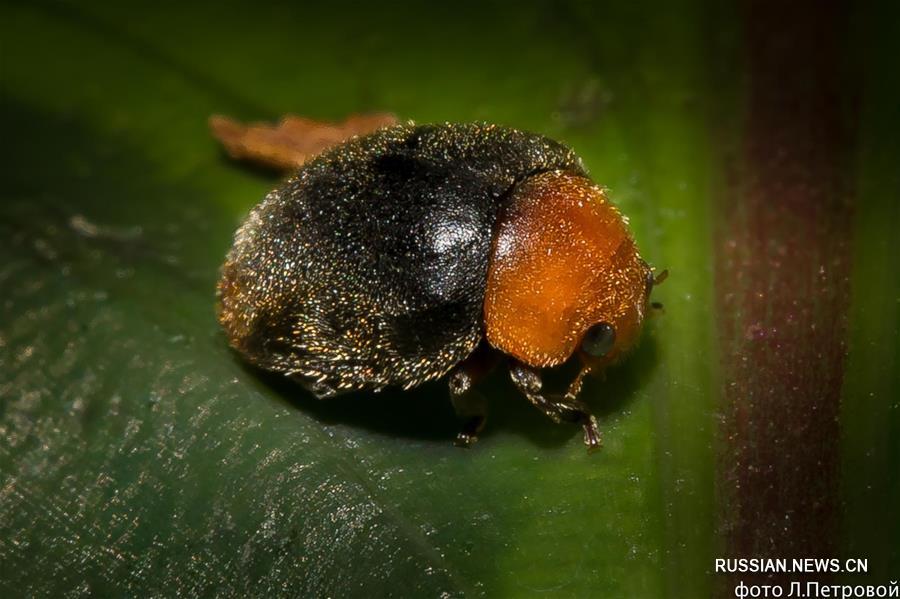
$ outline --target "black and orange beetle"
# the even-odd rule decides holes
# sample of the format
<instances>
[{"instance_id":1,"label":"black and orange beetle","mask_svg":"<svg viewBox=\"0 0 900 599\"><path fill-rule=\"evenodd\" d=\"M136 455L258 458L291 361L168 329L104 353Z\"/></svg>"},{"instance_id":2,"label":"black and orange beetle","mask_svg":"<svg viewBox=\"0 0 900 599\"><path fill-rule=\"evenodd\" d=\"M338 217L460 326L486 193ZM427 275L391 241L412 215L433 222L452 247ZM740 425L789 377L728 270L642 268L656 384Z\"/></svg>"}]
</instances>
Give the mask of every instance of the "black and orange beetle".
<instances>
[{"instance_id":1,"label":"black and orange beetle","mask_svg":"<svg viewBox=\"0 0 900 599\"><path fill-rule=\"evenodd\" d=\"M553 420L582 424L588 447L600 445L596 420L577 398L584 373L615 361L636 342L647 308L654 275L640 256L623 217L588 176L573 150L545 137L485 124L400 125L349 140L315 157L253 209L236 233L218 285L218 318L232 346L253 365L294 377L322 398L344 391L400 386L407 389L448 374L451 399L466 423L458 441L470 443L484 423L484 410L467 396L488 355L507 355L512 381L531 402ZM566 394L554 397L543 394L539 369L562 364L575 354L582 358L583 370Z\"/></svg>"}]
</instances>

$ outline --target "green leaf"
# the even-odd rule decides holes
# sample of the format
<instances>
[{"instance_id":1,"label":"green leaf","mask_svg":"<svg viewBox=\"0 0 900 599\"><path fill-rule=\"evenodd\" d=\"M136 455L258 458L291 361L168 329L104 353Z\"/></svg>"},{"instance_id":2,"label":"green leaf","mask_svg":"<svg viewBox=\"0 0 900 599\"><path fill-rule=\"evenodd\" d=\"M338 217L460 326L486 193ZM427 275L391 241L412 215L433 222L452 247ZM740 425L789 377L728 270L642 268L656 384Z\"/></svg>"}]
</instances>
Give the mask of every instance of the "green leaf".
<instances>
[{"instance_id":1,"label":"green leaf","mask_svg":"<svg viewBox=\"0 0 900 599\"><path fill-rule=\"evenodd\" d=\"M808 300L818 310L832 305L797 286L774 285L760 330L745 307L729 308L735 283L726 270L729 232L746 233L752 221L752 162L743 162L755 115L753 49L766 45L749 15L699 1L676 7L647 0L600 10L590 3L405 7L337 5L316 8L226 2L213 8L148 3L22 3L0 7L4 143L0 239L0 584L3 595L500 596L697 597L731 593L736 579L714 572L715 557L817 557L868 557L872 584L885 584L900 566L898 554L900 297L891 229L898 220L898 86L893 64L898 36L888 5L853 12L853 31L835 35L859 68L836 102L855 117L853 141L839 165L842 180L852 181L852 224L823 219L826 232L847 230L847 280L824 282L825 296L852 290L826 342L841 368L833 401L821 405L839 412L838 438L817 437L805 428L806 416L776 410L772 398L811 398L815 381L754 398L733 396L731 383L749 385L739 357L754 355L753 336L793 314L783 301ZM466 452L451 445L457 427L444 384L318 402L296 387L249 370L229 351L214 319L213 296L219 266L241 217L278 181L227 160L206 131L206 118L216 112L256 121L290 113L326 119L384 109L419 122L485 120L548 134L570 144L628 217L646 260L672 274L654 294L665 306L630 359L584 389L600 418L606 446L588 456L577 428L553 425L524 401L499 372L484 384L492 417L478 445ZM837 473L822 484L837 523L815 547L789 522L769 540L752 536L787 506L807 506L814 491L795 490L819 458ZM803 448L797 473L761 450L773 438ZM801 338L782 355L819 373L825 363ZM779 385L778 363L758 363L758 384ZM756 495L739 485L758 470L773 495ZM809 322L833 326L814 310ZM801 68L790 76L816 80ZM787 240L771 230L773 247Z\"/></svg>"}]
</instances>

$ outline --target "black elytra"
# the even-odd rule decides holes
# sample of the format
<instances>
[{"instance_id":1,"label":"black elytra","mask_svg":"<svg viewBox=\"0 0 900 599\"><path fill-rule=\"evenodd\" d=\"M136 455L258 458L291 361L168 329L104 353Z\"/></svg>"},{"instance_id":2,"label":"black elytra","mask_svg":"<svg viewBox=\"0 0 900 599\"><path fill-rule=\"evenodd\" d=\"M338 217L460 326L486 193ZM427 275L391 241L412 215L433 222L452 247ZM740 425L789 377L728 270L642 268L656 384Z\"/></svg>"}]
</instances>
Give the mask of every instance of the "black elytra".
<instances>
[{"instance_id":1,"label":"black elytra","mask_svg":"<svg viewBox=\"0 0 900 599\"><path fill-rule=\"evenodd\" d=\"M494 229L508 196L518 181L541 172L558 169L584 175L582 163L568 147L542 136L485 124L398 125L345 143L315 158L255 207L237 232L219 283L219 317L233 346L255 365L302 379L321 397L352 389L378 389L388 385L410 387L441 376L472 353L484 335L483 306Z\"/></svg>"}]
</instances>

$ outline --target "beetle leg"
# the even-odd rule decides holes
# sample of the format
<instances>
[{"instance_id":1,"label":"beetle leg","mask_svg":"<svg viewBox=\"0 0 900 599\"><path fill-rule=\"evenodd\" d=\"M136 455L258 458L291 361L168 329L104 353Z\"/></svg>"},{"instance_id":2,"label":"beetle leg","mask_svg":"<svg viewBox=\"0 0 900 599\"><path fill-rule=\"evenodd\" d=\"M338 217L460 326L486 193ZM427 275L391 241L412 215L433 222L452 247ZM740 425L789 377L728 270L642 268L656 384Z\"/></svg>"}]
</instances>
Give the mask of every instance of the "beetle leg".
<instances>
[{"instance_id":1,"label":"beetle leg","mask_svg":"<svg viewBox=\"0 0 900 599\"><path fill-rule=\"evenodd\" d=\"M458 433L455 444L460 447L468 447L476 441L478 433L483 429L486 419L486 404L483 395L473 390L475 377L463 364L452 372L449 378L449 387L451 402L462 423L462 430Z\"/></svg>"},{"instance_id":2,"label":"beetle leg","mask_svg":"<svg viewBox=\"0 0 900 599\"><path fill-rule=\"evenodd\" d=\"M597 420L590 412L588 407L571 392L560 398L550 398L541 393L542 383L539 373L533 369L517 361L513 361L510 366L510 373L512 381L528 400L552 420L557 423L568 422L581 425L584 430L584 442L591 451L602 445Z\"/></svg>"},{"instance_id":3,"label":"beetle leg","mask_svg":"<svg viewBox=\"0 0 900 599\"><path fill-rule=\"evenodd\" d=\"M295 382L311 393L318 399L326 399L334 396L339 392L334 386L322 380L316 380L302 374L289 372L285 374Z\"/></svg>"},{"instance_id":4,"label":"beetle leg","mask_svg":"<svg viewBox=\"0 0 900 599\"><path fill-rule=\"evenodd\" d=\"M455 444L461 447L468 447L477 440L477 436L483 428L486 420L487 409L485 397L474 389L475 384L493 368L499 356L485 344L480 344L468 358L458 365L451 372L448 380L451 402L462 423L462 428L457 437Z\"/></svg>"}]
</instances>

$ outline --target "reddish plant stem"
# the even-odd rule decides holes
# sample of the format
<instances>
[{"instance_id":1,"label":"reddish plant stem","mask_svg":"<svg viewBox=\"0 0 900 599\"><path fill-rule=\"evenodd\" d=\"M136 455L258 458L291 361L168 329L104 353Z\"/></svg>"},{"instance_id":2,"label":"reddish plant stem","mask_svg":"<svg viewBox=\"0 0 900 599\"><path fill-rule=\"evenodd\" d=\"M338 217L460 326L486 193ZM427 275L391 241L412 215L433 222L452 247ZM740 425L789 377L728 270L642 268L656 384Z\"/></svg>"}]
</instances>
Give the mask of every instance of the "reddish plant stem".
<instances>
[{"instance_id":1,"label":"reddish plant stem","mask_svg":"<svg viewBox=\"0 0 900 599\"><path fill-rule=\"evenodd\" d=\"M747 1L744 11L747 90L743 139L728 187L722 195L717 236L716 281L723 365L722 448L717 477L722 508L719 520L727 557L837 557L839 402L846 348L853 196L851 172L855 121L854 84L843 51L848 10L838 3ZM765 581L766 575L734 574L729 582Z\"/></svg>"}]
</instances>

